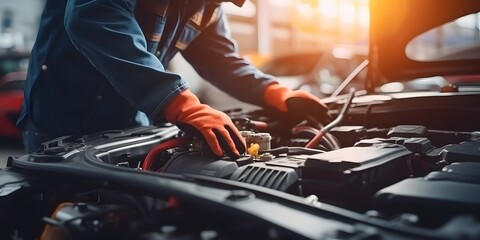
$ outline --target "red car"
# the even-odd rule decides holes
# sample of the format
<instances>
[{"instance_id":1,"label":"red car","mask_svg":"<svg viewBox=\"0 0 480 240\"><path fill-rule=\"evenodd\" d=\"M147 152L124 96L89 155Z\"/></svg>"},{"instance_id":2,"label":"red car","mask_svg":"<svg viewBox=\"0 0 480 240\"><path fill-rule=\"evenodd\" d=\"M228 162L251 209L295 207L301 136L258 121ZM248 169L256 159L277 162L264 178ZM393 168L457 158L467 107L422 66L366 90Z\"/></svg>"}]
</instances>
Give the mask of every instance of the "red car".
<instances>
[{"instance_id":1,"label":"red car","mask_svg":"<svg viewBox=\"0 0 480 240\"><path fill-rule=\"evenodd\" d=\"M19 115L23 99L24 98L23 91L26 75L26 71L21 71L19 72L12 72L5 75L0 79L0 137L13 138L19 138L21 134L19 129L16 125L16 122Z\"/></svg>"}]
</instances>

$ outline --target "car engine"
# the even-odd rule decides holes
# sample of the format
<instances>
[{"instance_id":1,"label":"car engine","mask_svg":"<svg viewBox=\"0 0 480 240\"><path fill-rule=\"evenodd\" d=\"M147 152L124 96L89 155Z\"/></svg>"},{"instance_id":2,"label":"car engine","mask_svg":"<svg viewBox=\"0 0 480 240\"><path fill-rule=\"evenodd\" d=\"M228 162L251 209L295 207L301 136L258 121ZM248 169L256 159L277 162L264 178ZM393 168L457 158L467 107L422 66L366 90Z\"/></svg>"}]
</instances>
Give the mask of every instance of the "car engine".
<instances>
[{"instance_id":1,"label":"car engine","mask_svg":"<svg viewBox=\"0 0 480 240\"><path fill-rule=\"evenodd\" d=\"M306 121L299 123L284 122L282 113L267 109L249 112L236 109L227 112L240 130L248 145L248 152L237 159L214 156L200 139L187 135L174 126L142 127L102 132L77 139L66 136L44 143L42 149L35 153L9 160L9 167L0 173L0 238L51 239L317 239L423 238L448 239L460 237L471 240L480 237L479 219L480 200L480 133L476 129L480 113L463 108L450 108L448 104L469 103L477 96L461 96L454 99L446 95L433 100L429 98L384 100L368 99L367 105L358 100L352 103L353 93L347 98L330 103L335 120L326 126ZM447 102L436 109L431 108L432 102ZM314 139L319 139L312 147L307 147ZM430 121L433 114L437 121ZM401 108L405 105L418 107ZM310 218L312 213L319 218Z\"/></svg>"}]
</instances>

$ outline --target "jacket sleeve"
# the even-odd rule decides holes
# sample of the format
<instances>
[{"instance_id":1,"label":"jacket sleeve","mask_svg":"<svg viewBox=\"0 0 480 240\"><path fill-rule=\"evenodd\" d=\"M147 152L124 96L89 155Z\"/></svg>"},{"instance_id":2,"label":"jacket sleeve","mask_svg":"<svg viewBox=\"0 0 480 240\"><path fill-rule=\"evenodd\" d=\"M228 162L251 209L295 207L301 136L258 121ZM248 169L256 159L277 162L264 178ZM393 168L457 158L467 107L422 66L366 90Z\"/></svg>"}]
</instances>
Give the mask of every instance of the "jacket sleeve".
<instances>
[{"instance_id":1,"label":"jacket sleeve","mask_svg":"<svg viewBox=\"0 0 480 240\"><path fill-rule=\"evenodd\" d=\"M140 27L135 19L134 12L136 0L68 0L65 12L64 24L66 31L77 50L86 57L97 70L102 73L114 88L135 107L141 111L146 113L150 119L154 119L161 113L166 103L174 96L188 87L187 83L177 75L165 72L165 68L155 56L147 51L147 44Z\"/></svg>"},{"instance_id":2,"label":"jacket sleeve","mask_svg":"<svg viewBox=\"0 0 480 240\"><path fill-rule=\"evenodd\" d=\"M236 43L232 38L225 15L219 6L217 10L216 18L182 53L185 58L203 78L225 92L242 101L260 106L265 106L263 99L263 92L266 86L275 81L273 76L265 74L259 70L244 58L239 55Z\"/></svg>"}]
</instances>

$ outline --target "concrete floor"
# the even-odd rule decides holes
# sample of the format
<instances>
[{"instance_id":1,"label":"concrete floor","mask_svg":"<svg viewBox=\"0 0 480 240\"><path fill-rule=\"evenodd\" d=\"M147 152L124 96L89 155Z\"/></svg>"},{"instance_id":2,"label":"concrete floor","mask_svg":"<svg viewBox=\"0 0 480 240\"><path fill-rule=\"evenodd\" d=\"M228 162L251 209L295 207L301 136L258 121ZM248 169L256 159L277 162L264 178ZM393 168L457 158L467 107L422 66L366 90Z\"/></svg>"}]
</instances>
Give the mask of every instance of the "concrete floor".
<instances>
[{"instance_id":1,"label":"concrete floor","mask_svg":"<svg viewBox=\"0 0 480 240\"><path fill-rule=\"evenodd\" d=\"M0 168L4 168L6 166L6 162L9 156L20 156L24 155L23 146L20 140L14 139L0 139Z\"/></svg>"}]
</instances>

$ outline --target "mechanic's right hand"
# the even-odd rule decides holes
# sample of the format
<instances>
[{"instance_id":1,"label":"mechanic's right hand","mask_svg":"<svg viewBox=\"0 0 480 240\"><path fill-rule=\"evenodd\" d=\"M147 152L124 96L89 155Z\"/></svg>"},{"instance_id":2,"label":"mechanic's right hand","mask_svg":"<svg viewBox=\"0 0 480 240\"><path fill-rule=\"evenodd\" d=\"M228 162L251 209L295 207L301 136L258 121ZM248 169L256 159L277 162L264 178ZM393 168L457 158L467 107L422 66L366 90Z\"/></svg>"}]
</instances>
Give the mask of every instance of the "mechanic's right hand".
<instances>
[{"instance_id":1,"label":"mechanic's right hand","mask_svg":"<svg viewBox=\"0 0 480 240\"><path fill-rule=\"evenodd\" d=\"M237 158L246 151L246 146L245 141L229 117L224 113L214 109L205 104L201 104L198 98L190 90L185 90L175 97L166 107L163 112L166 119L188 133L190 133L201 137L206 141L213 153L219 157L222 157L224 152L229 156L233 158Z\"/></svg>"},{"instance_id":2,"label":"mechanic's right hand","mask_svg":"<svg viewBox=\"0 0 480 240\"><path fill-rule=\"evenodd\" d=\"M328 112L328 107L318 98L310 93L303 90L297 90L293 91L286 87L279 84L269 84L264 91L264 100L266 105L286 114L285 119L295 124L297 124L304 120L308 120L311 122L326 124L330 122L332 118Z\"/></svg>"}]
</instances>

